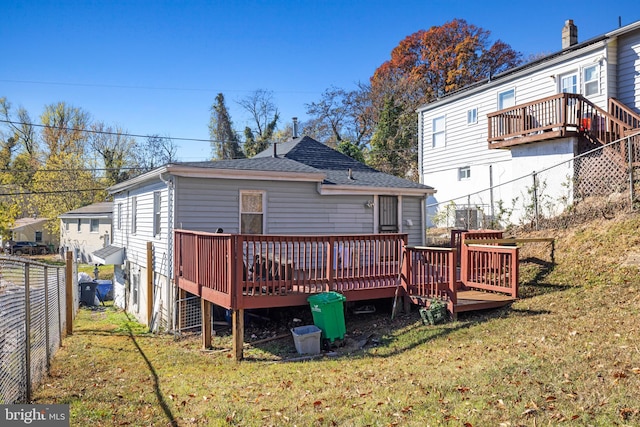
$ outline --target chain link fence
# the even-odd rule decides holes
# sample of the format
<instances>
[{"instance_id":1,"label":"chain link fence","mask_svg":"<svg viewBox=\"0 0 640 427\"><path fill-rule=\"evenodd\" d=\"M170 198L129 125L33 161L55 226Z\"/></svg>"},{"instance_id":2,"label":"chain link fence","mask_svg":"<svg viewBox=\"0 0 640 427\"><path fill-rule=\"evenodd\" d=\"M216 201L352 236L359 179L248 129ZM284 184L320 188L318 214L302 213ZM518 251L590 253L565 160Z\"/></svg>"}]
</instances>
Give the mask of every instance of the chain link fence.
<instances>
[{"instance_id":1,"label":"chain link fence","mask_svg":"<svg viewBox=\"0 0 640 427\"><path fill-rule=\"evenodd\" d=\"M48 372L50 360L61 345L66 326L65 268L19 258L0 256L0 404L24 403L30 401L32 388L39 384ZM77 283L73 286L75 307L78 307Z\"/></svg>"},{"instance_id":2,"label":"chain link fence","mask_svg":"<svg viewBox=\"0 0 640 427\"><path fill-rule=\"evenodd\" d=\"M585 139L579 143L579 150L582 154L571 159L483 190L457 198L427 205L428 221L434 228L483 229L506 229L515 226L538 230L547 228L564 227L602 216L606 218L620 211L630 211L635 208L640 190L640 135L634 134L605 145L595 146Z\"/></svg>"}]
</instances>

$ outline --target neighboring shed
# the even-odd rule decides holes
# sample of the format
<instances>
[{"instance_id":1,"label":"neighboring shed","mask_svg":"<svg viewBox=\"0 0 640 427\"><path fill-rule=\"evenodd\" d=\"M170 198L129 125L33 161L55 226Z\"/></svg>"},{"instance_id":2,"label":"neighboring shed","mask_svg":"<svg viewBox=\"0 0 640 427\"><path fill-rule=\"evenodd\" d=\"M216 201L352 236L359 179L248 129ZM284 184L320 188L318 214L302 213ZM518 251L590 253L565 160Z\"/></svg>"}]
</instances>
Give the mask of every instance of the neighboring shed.
<instances>
[{"instance_id":1,"label":"neighboring shed","mask_svg":"<svg viewBox=\"0 0 640 427\"><path fill-rule=\"evenodd\" d=\"M99 263L92 254L95 251L109 246L113 234L112 227L113 202L99 202L70 211L59 216L61 221L60 232L60 247L66 251L73 251L76 260L85 263Z\"/></svg>"}]
</instances>

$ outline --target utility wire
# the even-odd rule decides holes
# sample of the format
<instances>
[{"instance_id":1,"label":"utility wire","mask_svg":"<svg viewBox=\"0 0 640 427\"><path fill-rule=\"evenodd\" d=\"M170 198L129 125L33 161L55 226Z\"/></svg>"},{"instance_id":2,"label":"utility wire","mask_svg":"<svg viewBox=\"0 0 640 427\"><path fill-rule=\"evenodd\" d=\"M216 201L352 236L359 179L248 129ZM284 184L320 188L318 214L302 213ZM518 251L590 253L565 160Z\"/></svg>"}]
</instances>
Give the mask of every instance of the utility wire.
<instances>
[{"instance_id":1,"label":"utility wire","mask_svg":"<svg viewBox=\"0 0 640 427\"><path fill-rule=\"evenodd\" d=\"M33 196L31 195L53 194L72 193L81 192L102 191L106 190L103 188L99 188L95 189L87 189L55 190L49 191L27 192L5 193L0 193L0 196L11 196L26 195Z\"/></svg>"},{"instance_id":2,"label":"utility wire","mask_svg":"<svg viewBox=\"0 0 640 427\"><path fill-rule=\"evenodd\" d=\"M106 131L102 131L90 129L80 129L38 124L2 119L0 119L0 122L15 125L23 125L60 130L71 131L78 132L76 131L98 134L117 136L125 136L139 138L145 138L157 136L162 137L158 135L152 134L146 135L125 133L121 132ZM207 139L172 137L166 137L167 139L184 141L207 142L220 143L224 141L219 141Z\"/></svg>"}]
</instances>

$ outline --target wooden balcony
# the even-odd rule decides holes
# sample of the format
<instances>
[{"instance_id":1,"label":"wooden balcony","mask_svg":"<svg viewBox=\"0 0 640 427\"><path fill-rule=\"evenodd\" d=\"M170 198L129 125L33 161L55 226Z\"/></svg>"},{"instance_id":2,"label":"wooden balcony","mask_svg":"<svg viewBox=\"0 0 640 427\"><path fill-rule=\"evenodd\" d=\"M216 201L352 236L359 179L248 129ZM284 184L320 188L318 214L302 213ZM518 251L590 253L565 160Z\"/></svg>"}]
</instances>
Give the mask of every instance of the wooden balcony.
<instances>
[{"instance_id":1,"label":"wooden balcony","mask_svg":"<svg viewBox=\"0 0 640 427\"><path fill-rule=\"evenodd\" d=\"M610 108L615 108L614 112L610 113L598 107L579 94L562 93L556 95L488 114L488 140L489 148L507 148L517 145L572 136L583 136L594 143L605 144L621 138L634 124L633 115L627 112L631 111L620 103L610 102Z\"/></svg>"}]
</instances>

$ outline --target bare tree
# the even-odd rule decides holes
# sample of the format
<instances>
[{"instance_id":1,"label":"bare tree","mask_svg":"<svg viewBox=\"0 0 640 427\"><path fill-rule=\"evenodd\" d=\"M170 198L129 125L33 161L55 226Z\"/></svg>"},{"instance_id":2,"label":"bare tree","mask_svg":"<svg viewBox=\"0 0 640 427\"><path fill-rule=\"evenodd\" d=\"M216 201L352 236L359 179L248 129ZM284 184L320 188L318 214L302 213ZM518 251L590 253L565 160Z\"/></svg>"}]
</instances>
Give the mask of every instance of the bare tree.
<instances>
[{"instance_id":1,"label":"bare tree","mask_svg":"<svg viewBox=\"0 0 640 427\"><path fill-rule=\"evenodd\" d=\"M92 124L88 140L89 146L99 157L99 159L106 170L105 177L107 181L105 185L112 185L123 181L127 179L132 175L130 169L136 165L136 158L135 153L136 143L135 139L130 136L120 128L113 128L104 124L102 121Z\"/></svg>"},{"instance_id":2,"label":"bare tree","mask_svg":"<svg viewBox=\"0 0 640 427\"><path fill-rule=\"evenodd\" d=\"M140 172L146 172L155 169L156 167L176 161L177 153L177 146L171 138L157 135L149 135L145 140L136 145L136 163Z\"/></svg>"}]
</instances>

